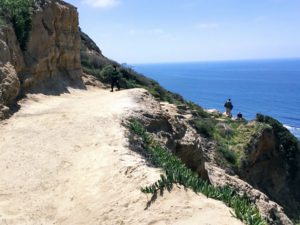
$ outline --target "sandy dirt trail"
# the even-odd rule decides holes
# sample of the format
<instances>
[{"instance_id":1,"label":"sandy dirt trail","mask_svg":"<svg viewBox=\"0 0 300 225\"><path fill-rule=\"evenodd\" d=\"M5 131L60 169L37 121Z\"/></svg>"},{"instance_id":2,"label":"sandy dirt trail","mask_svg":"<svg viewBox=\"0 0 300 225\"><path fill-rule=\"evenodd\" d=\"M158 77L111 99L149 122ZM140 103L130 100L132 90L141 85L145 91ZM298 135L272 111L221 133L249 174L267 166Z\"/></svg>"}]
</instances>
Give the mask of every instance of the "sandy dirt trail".
<instances>
[{"instance_id":1,"label":"sandy dirt trail","mask_svg":"<svg viewBox=\"0 0 300 225\"><path fill-rule=\"evenodd\" d=\"M161 197L149 208L145 210L146 204L150 197L140 192L140 187L158 180L161 170L148 167L142 158L128 148L128 141L125 134L126 130L121 125L121 119L142 106L137 103L136 97L143 91L139 90L130 90L111 93L107 90L95 89L87 91L72 90L70 94L64 94L60 96L31 95L28 99L22 102L20 111L13 115L10 119L0 122L0 224L41 225L55 224L60 225L115 225L119 224L130 225L198 224L233 225L242 223L232 217L228 208L219 202L180 188L176 188L170 193L166 193Z\"/></svg>"}]
</instances>

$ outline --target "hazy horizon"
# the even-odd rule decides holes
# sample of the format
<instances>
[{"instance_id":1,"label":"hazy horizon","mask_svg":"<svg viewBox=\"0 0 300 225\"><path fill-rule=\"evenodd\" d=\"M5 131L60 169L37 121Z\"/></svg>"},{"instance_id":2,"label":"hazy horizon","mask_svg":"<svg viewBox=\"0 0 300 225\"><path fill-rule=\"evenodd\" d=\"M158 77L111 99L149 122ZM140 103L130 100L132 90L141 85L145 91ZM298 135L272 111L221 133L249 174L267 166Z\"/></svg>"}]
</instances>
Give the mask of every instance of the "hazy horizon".
<instances>
[{"instance_id":1,"label":"hazy horizon","mask_svg":"<svg viewBox=\"0 0 300 225\"><path fill-rule=\"evenodd\" d=\"M214 0L210 1L196 0L183 1L177 0L153 1L141 0L65 0L78 8L81 29L93 39L100 48L105 56L122 63L134 64L143 63L183 62L206 61L220 61L293 58L300 58L300 0L255 0L247 2L236 0Z\"/></svg>"},{"instance_id":2,"label":"hazy horizon","mask_svg":"<svg viewBox=\"0 0 300 225\"><path fill-rule=\"evenodd\" d=\"M289 61L293 60L300 61L300 57L296 57L292 58L286 57L288 58L263 58L239 59L225 59L217 60L219 59L211 60L204 60L186 61L170 61L152 62L140 62L134 63L136 62L130 63L128 63L124 62L123 64L133 65L154 64L168 64L193 63L210 63L233 62L249 62L254 61L252 62L259 61L285 61L285 60Z\"/></svg>"}]
</instances>

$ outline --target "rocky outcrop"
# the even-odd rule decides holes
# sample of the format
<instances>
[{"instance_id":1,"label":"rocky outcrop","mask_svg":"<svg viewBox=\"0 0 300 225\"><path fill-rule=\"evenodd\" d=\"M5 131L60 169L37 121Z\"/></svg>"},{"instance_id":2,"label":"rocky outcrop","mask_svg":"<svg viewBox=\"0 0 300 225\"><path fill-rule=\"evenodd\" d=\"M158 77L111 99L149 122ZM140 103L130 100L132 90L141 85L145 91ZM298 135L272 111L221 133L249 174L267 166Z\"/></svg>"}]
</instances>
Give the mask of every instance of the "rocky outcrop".
<instances>
[{"instance_id":1,"label":"rocky outcrop","mask_svg":"<svg viewBox=\"0 0 300 225\"><path fill-rule=\"evenodd\" d=\"M251 144L246 151L247 155L242 168L239 172L239 176L257 189L260 190L269 196L269 198L283 206L290 216L295 217L299 216L300 202L298 191L300 184L299 167L294 169L296 177L291 176L284 162L286 161L284 152L280 149L280 145L272 129L270 128L264 130L261 134L254 138Z\"/></svg>"},{"instance_id":2,"label":"rocky outcrop","mask_svg":"<svg viewBox=\"0 0 300 225\"><path fill-rule=\"evenodd\" d=\"M177 106L164 102L160 103L156 101L146 92L142 100L145 108L140 110L136 115L148 131L164 146L171 152L178 156L189 168L198 173L201 178L206 180L215 186L222 186L227 185L237 190L238 192L247 194L250 198L257 206L261 214L267 220L269 225L289 225L293 224L286 214L281 206L267 196L264 191L255 186L248 183L233 173L235 172L224 170L219 168L215 160L215 156L217 147L214 142L198 134L189 121L193 118L192 111L183 108L183 106ZM259 163L261 159L259 148L254 150L254 148L248 158ZM134 149L144 154L142 144L133 139L132 144ZM257 144L262 148L274 146L271 139L263 144ZM265 132L264 137L270 137ZM265 168L267 174L271 172ZM267 154L266 149L261 151Z\"/></svg>"},{"instance_id":3,"label":"rocky outcrop","mask_svg":"<svg viewBox=\"0 0 300 225\"><path fill-rule=\"evenodd\" d=\"M26 93L31 92L58 93L65 91L67 86L72 86L84 88L81 78L80 45L80 34L78 24L78 14L75 7L62 1L57 1L45 0L39 2L39 6L33 17L32 24L32 28L27 46L27 50L24 55L25 66L19 75L22 86L22 91Z\"/></svg>"},{"instance_id":4,"label":"rocky outcrop","mask_svg":"<svg viewBox=\"0 0 300 225\"><path fill-rule=\"evenodd\" d=\"M243 193L247 194L250 198L256 205L260 211L261 215L267 219L268 225L276 225L280 224L285 225L292 225L292 222L285 214L282 207L276 203L270 200L267 195L266 195L249 184L236 176L231 176L227 174L224 170L217 167L209 163L205 163L205 170L207 171L210 183L216 186L229 186L240 191L243 195Z\"/></svg>"},{"instance_id":5,"label":"rocky outcrop","mask_svg":"<svg viewBox=\"0 0 300 225\"><path fill-rule=\"evenodd\" d=\"M0 30L0 93L1 117L7 114L7 107L14 103L18 94L34 93L57 94L67 91L67 87L85 88L81 77L82 73L81 69L80 50L81 41L78 23L78 16L77 9L71 5L59 0L39 0L37 3L37 8L32 18L32 28L29 35L26 51L22 53L12 25L7 21L5 25L1 25Z\"/></svg>"},{"instance_id":6,"label":"rocky outcrop","mask_svg":"<svg viewBox=\"0 0 300 225\"><path fill-rule=\"evenodd\" d=\"M13 104L15 99L17 96L19 92L20 87L20 83L15 70L13 66L8 62L1 67L0 68L0 104L9 105Z\"/></svg>"},{"instance_id":7,"label":"rocky outcrop","mask_svg":"<svg viewBox=\"0 0 300 225\"><path fill-rule=\"evenodd\" d=\"M7 118L9 115L9 109L7 106L14 104L14 102L20 90L20 82L17 75L15 68L9 62L0 67L0 120Z\"/></svg>"},{"instance_id":8,"label":"rocky outcrop","mask_svg":"<svg viewBox=\"0 0 300 225\"><path fill-rule=\"evenodd\" d=\"M0 120L6 118L9 114L9 108L7 107L13 104L20 90L20 82L17 73L21 70L24 65L22 54L13 29L10 23L4 26L0 26L0 83Z\"/></svg>"},{"instance_id":9,"label":"rocky outcrop","mask_svg":"<svg viewBox=\"0 0 300 225\"><path fill-rule=\"evenodd\" d=\"M24 68L24 64L23 55L18 42L13 28L11 24L7 23L6 25L0 26L0 68L4 65L9 62L10 64L14 66L15 71L18 73Z\"/></svg>"}]
</instances>

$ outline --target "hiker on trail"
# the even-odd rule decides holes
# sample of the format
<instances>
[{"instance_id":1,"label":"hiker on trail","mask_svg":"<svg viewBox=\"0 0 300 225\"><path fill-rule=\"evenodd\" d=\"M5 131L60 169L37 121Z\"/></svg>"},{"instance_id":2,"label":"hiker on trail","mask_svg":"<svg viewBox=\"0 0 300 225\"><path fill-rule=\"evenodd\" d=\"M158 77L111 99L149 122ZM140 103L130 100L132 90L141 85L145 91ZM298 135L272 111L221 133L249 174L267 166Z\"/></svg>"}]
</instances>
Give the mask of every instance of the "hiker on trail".
<instances>
[{"instance_id":1,"label":"hiker on trail","mask_svg":"<svg viewBox=\"0 0 300 225\"><path fill-rule=\"evenodd\" d=\"M115 85L117 86L118 90L120 90L120 86L119 82L120 76L119 72L117 70L116 65L113 65L113 70L111 76L111 91L112 93Z\"/></svg>"},{"instance_id":2,"label":"hiker on trail","mask_svg":"<svg viewBox=\"0 0 300 225\"><path fill-rule=\"evenodd\" d=\"M226 115L231 118L232 116L231 112L233 108L233 106L231 100L232 99L228 99L225 103L224 106L226 110Z\"/></svg>"}]
</instances>

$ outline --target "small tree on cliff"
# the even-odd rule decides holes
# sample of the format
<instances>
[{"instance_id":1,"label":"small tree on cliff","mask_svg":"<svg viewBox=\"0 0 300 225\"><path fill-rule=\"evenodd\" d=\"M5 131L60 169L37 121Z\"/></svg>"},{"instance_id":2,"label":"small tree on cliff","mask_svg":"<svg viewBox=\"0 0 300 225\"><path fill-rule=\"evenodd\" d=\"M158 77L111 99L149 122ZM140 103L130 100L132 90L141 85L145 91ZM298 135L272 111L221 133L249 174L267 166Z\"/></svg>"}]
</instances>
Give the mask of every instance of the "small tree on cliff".
<instances>
[{"instance_id":1,"label":"small tree on cliff","mask_svg":"<svg viewBox=\"0 0 300 225\"><path fill-rule=\"evenodd\" d=\"M22 51L25 51L26 49L27 42L29 37L29 33L31 29L32 23L32 16L36 4L36 0L0 0L0 11L2 15L9 18L9 19L13 25L14 29Z\"/></svg>"}]
</instances>

